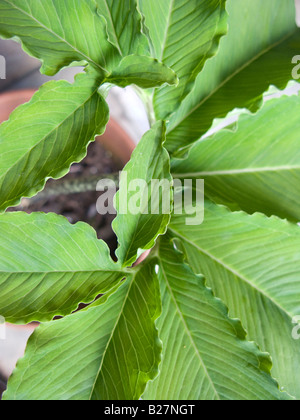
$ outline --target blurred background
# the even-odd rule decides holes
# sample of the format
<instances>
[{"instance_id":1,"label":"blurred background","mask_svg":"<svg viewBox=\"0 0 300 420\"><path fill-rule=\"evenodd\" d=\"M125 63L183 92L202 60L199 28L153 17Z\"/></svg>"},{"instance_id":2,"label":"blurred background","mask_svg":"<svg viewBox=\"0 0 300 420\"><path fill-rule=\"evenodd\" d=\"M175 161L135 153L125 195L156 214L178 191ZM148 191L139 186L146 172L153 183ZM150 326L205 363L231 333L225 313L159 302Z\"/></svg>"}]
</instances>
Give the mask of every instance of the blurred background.
<instances>
[{"instance_id":1,"label":"blurred background","mask_svg":"<svg viewBox=\"0 0 300 420\"><path fill-rule=\"evenodd\" d=\"M0 94L26 89L37 89L46 82L52 79L58 80L63 79L73 83L74 77L83 68L75 68L64 69L54 77L50 78L40 74L40 62L24 53L19 44L10 40L0 40L0 54L6 58L6 80L0 80ZM110 93L108 99L111 115L118 123L132 140L136 144L149 127L148 119L142 103L131 87L125 89L113 88ZM6 325L6 339L2 341L0 333L0 396L5 387L6 378L10 375L15 366L17 359L23 355L26 343L35 326L30 325L21 327ZM118 169L110 161L110 156L93 149L88 162L82 166L74 165L72 170L75 174L81 171L94 171L101 170L109 172ZM76 217L80 218L80 215L74 215L74 209L69 202L67 210L65 204L55 201L46 203L49 211L61 212L72 222L76 222ZM209 134L232 122L237 119L237 113L233 112L231 116L225 121L216 122ZM297 7L297 19L300 27L300 0L295 0ZM102 153L100 169L94 161L98 157L97 153ZM299 88L292 85L288 88L287 93L292 93ZM97 221L101 226L102 237L106 235L104 231L108 227ZM94 211L95 202L86 211L92 213L95 219ZM94 200L93 196L84 201ZM272 91L272 96L279 94ZM110 230L107 235L111 234Z\"/></svg>"}]
</instances>

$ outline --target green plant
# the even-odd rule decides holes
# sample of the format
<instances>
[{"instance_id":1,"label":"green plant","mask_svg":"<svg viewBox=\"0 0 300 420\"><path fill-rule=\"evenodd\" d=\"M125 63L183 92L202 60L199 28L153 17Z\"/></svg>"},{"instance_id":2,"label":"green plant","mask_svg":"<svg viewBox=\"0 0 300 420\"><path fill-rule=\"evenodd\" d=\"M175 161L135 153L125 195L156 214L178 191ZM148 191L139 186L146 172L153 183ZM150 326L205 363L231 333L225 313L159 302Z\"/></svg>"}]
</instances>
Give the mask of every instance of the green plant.
<instances>
[{"instance_id":1,"label":"green plant","mask_svg":"<svg viewBox=\"0 0 300 420\"><path fill-rule=\"evenodd\" d=\"M300 340L292 334L300 311L300 232L296 222L300 221L300 197L299 96L286 96L263 103L263 96L272 84L282 90L292 78L293 59L300 51L300 31L296 28L294 0L0 0L0 35L5 38L17 37L27 52L42 61L42 72L51 76L67 65L78 63L85 65L85 73L78 75L74 84L52 81L42 87L29 103L18 108L0 128L0 264L0 314L10 323L42 322L29 340L26 352L9 381L4 399L241 399L279 399L300 398ZM17 205L22 197L32 197L42 190L48 178L60 178L68 172L71 164L84 158L89 141L104 131L110 114L104 98L111 85L125 86L135 84L145 103L152 127L139 144L122 176L116 202L118 213L113 225L118 238L117 263L111 261L106 243L98 240L92 228L82 223L73 226L63 217L52 214L4 213L8 207ZM150 186L152 180L205 179L205 221L195 226L186 223L187 214L155 212L134 214L120 211L128 201L136 199L136 192L129 192L126 201L123 194L130 182L138 179ZM252 112L240 112L239 123L203 138L216 119L222 118L235 108ZM131 267L141 252L152 249L151 253L141 265ZM151 196L144 189L139 197L145 209L149 207ZM89 304L86 309L74 313L79 303ZM160 189L157 200L162 204L165 197ZM65 318L52 321L58 315ZM104 297L93 301L101 293Z\"/></svg>"}]
</instances>

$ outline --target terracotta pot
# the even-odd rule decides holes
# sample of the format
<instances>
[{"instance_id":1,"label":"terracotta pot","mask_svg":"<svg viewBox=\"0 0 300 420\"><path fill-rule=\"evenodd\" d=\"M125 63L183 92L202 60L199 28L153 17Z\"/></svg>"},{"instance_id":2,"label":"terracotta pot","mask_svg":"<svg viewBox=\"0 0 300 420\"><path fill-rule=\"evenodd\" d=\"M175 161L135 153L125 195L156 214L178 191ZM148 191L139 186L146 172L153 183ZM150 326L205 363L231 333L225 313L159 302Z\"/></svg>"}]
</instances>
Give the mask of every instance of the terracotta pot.
<instances>
[{"instance_id":1,"label":"terracotta pot","mask_svg":"<svg viewBox=\"0 0 300 420\"><path fill-rule=\"evenodd\" d=\"M104 148L110 151L114 157L116 159L124 166L130 159L132 153L136 146L132 139L128 135L112 117L107 126L105 133L100 137L95 138L97 141L104 146Z\"/></svg>"},{"instance_id":2,"label":"terracotta pot","mask_svg":"<svg viewBox=\"0 0 300 420\"><path fill-rule=\"evenodd\" d=\"M120 126L115 120L111 118L108 124L104 135L95 139L107 149L107 150L111 152L115 159L124 166L128 162L135 147L135 143L125 131ZM29 101L35 92L32 88L27 90L14 91L6 93L0 95L0 123L8 119L13 110L20 105Z\"/></svg>"},{"instance_id":3,"label":"terracotta pot","mask_svg":"<svg viewBox=\"0 0 300 420\"><path fill-rule=\"evenodd\" d=\"M0 97L0 123L8 119L12 111L18 106L30 100L35 91L33 90L22 90L18 91L14 91L6 93L1 94Z\"/></svg>"}]
</instances>

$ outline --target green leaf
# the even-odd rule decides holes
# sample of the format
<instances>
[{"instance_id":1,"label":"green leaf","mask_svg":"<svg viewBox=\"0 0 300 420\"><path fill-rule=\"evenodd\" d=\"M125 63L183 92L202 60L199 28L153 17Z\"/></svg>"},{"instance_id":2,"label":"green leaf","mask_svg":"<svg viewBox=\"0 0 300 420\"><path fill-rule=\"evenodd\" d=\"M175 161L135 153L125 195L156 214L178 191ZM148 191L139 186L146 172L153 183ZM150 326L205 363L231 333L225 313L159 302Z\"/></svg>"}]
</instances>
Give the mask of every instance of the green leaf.
<instances>
[{"instance_id":1,"label":"green leaf","mask_svg":"<svg viewBox=\"0 0 300 420\"><path fill-rule=\"evenodd\" d=\"M119 53L123 56L134 54L144 55L145 54L149 54L149 44L147 38L142 32L142 18L137 8L137 0L123 0L119 1L111 0L97 0L98 6L98 13L104 17L107 23L110 42L118 49Z\"/></svg>"},{"instance_id":2,"label":"green leaf","mask_svg":"<svg viewBox=\"0 0 300 420\"><path fill-rule=\"evenodd\" d=\"M91 309L71 315L61 320L41 325L30 338L24 358L19 361L16 369L9 381L8 388L4 400L87 400L91 399L106 400L138 400L144 391L148 381L154 379L158 372L158 365L160 361L161 345L155 325L155 321L160 314L161 310L159 286L154 263L150 262L138 269L132 280L127 282L103 304Z\"/></svg>"},{"instance_id":3,"label":"green leaf","mask_svg":"<svg viewBox=\"0 0 300 420\"><path fill-rule=\"evenodd\" d=\"M50 76L56 74L60 69L73 63L83 61L94 67L100 74L104 75L108 73L119 54L117 50L107 39L106 21L97 14L97 6L95 0L25 0L0 0L0 35L5 38L16 37L21 40L24 50L31 55L43 61L41 72Z\"/></svg>"},{"instance_id":4,"label":"green leaf","mask_svg":"<svg viewBox=\"0 0 300 420\"><path fill-rule=\"evenodd\" d=\"M160 241L159 257L160 263L160 278L163 308L162 315L158 322L159 333L164 347L162 363L160 367L160 374L155 381L149 384L143 397L144 399L185 400L274 400L288 399L287 395L280 392L277 383L271 378L270 371L272 364L268 355L262 353L254 343L247 342L245 332L239 320L229 319L227 308L219 299L215 298L211 290L207 288L203 277L195 275L188 265L183 262L183 256L176 250L169 238L165 237Z\"/></svg>"},{"instance_id":5,"label":"green leaf","mask_svg":"<svg viewBox=\"0 0 300 420\"><path fill-rule=\"evenodd\" d=\"M165 87L157 90L154 96L154 105L157 119L164 119L173 112L192 88L197 75L202 69L206 60L211 56L215 54L220 37L226 33L226 17L225 6L226 0L166 0L162 1L152 0L140 0L141 11L145 16L145 22L148 28L153 46L153 52L156 58L175 71L180 80L178 87Z\"/></svg>"},{"instance_id":6,"label":"green leaf","mask_svg":"<svg viewBox=\"0 0 300 420\"><path fill-rule=\"evenodd\" d=\"M169 68L155 59L148 57L131 55L123 59L119 65L106 80L121 87L125 87L129 85L134 84L142 88L150 88L166 84L173 85L178 84L178 79L174 71Z\"/></svg>"},{"instance_id":7,"label":"green leaf","mask_svg":"<svg viewBox=\"0 0 300 420\"><path fill-rule=\"evenodd\" d=\"M199 226L186 226L184 216L174 216L170 226L172 234L181 240L193 270L204 275L218 297L222 299L230 310L230 316L240 318L248 333L249 339L258 343L262 350L271 354L274 366L272 372L273 376L290 395L300 398L300 383L298 371L300 360L300 341L294 340L292 334L294 328L293 317L300 315L300 227L274 217L270 218L260 214L250 215L241 212L232 213L226 208L207 202L205 210L205 222Z\"/></svg>"},{"instance_id":8,"label":"green leaf","mask_svg":"<svg viewBox=\"0 0 300 420\"><path fill-rule=\"evenodd\" d=\"M33 321L48 321L57 315L66 315L77 309L79 303L90 303L101 293L107 292L120 282L125 275L111 259L107 245L97 239L95 231L85 223L79 223L73 226L64 217L51 214L34 213L30 215L23 213L4 213L0 218L0 312L7 322L16 323L27 323Z\"/></svg>"},{"instance_id":9,"label":"green leaf","mask_svg":"<svg viewBox=\"0 0 300 420\"><path fill-rule=\"evenodd\" d=\"M48 178L60 178L67 173L72 163L80 161L86 154L87 145L94 139L95 135L103 134L109 118L109 111L106 102L98 92L100 81L95 79L93 75L79 74L74 85L64 81L52 81L46 84L35 94L30 102L20 107L13 112L9 120L0 126L0 210L4 210L10 206L17 205L22 197L30 197L42 190Z\"/></svg>"},{"instance_id":10,"label":"green leaf","mask_svg":"<svg viewBox=\"0 0 300 420\"><path fill-rule=\"evenodd\" d=\"M135 150L130 161L125 168L121 175L120 184L120 190L117 194L116 199L116 206L118 214L113 223L113 228L118 237L119 247L116 252L117 257L123 266L128 266L135 262L137 258L143 251L151 249L154 245L157 237L165 232L170 219L172 194L171 188L172 184L172 179L170 173L170 163L169 156L163 145L165 138L165 123L159 121L144 136ZM158 184L161 180L166 185L159 189L152 188L156 180Z\"/></svg>"},{"instance_id":11,"label":"green leaf","mask_svg":"<svg viewBox=\"0 0 300 420\"><path fill-rule=\"evenodd\" d=\"M229 34L221 40L218 55L207 62L202 72L197 79L193 90L170 120L168 128L166 147L172 153L183 147L188 145L197 140L211 127L214 119L224 117L235 108L247 108L254 113L261 106L263 93L268 90L270 85L274 85L281 89L285 88L288 81L292 79L292 69L296 65L292 63L292 58L300 52L300 32L295 23L295 7L294 0L245 0L241 1L227 0L227 7L229 18Z\"/></svg>"},{"instance_id":12,"label":"green leaf","mask_svg":"<svg viewBox=\"0 0 300 420\"><path fill-rule=\"evenodd\" d=\"M248 213L259 211L269 215L276 215L296 221L300 221L300 145L299 141L300 123L299 117L300 107L300 97L292 96L273 100L265 104L263 108L255 115L241 115L236 131L222 130L210 138L198 141L191 149L188 158L184 160L172 160L172 173L175 178L196 178L205 180L205 195L219 204L227 204L235 209L237 204Z\"/></svg>"}]
</instances>

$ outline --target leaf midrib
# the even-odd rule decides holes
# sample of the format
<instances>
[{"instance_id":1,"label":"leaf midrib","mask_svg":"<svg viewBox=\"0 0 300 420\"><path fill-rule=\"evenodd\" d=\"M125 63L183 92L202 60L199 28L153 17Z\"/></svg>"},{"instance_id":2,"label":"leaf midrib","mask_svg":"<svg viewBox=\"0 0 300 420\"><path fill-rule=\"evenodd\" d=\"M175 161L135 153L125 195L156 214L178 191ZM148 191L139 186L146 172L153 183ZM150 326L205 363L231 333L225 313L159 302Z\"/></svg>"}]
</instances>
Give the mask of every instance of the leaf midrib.
<instances>
[{"instance_id":1,"label":"leaf midrib","mask_svg":"<svg viewBox=\"0 0 300 420\"><path fill-rule=\"evenodd\" d=\"M173 11L174 7L175 0L171 0L169 12L167 20L166 29L162 45L160 60L162 63L163 61L164 55L167 44L167 42L169 34L170 25Z\"/></svg>"},{"instance_id":2,"label":"leaf midrib","mask_svg":"<svg viewBox=\"0 0 300 420\"><path fill-rule=\"evenodd\" d=\"M199 103L180 119L176 123L170 130L167 130L167 134L169 134L175 130L182 123L187 119L197 110L203 105L220 90L236 76L241 73L249 66L254 62L261 58L265 54L266 54L279 45L295 34L299 29L298 27L283 38L271 45L267 48L263 50L252 58L230 75L221 83L208 95ZM190 94L194 93L192 90Z\"/></svg>"},{"instance_id":3,"label":"leaf midrib","mask_svg":"<svg viewBox=\"0 0 300 420\"><path fill-rule=\"evenodd\" d=\"M220 265L227 271L246 283L251 288L255 290L266 299L268 300L275 306L283 313L291 319L293 319L293 315L291 314L284 308L273 298L264 290L260 289L257 285L255 285L249 280L244 276L221 260L214 256L210 253L199 246L172 228L168 228L169 231L176 237L176 236L188 243L194 247L203 254L210 258L214 261Z\"/></svg>"},{"instance_id":4,"label":"leaf midrib","mask_svg":"<svg viewBox=\"0 0 300 420\"><path fill-rule=\"evenodd\" d=\"M119 41L116 31L116 30L112 17L111 10L110 10L108 5L107 0L105 0L105 5L107 9L112 26L114 33L115 38L117 45L116 45L118 49L121 56L123 56L123 55Z\"/></svg>"},{"instance_id":5,"label":"leaf midrib","mask_svg":"<svg viewBox=\"0 0 300 420\"><path fill-rule=\"evenodd\" d=\"M132 253L133 245L138 234L138 228L140 224L140 221L143 215L142 213L139 213L136 218L135 223L134 230L131 237L130 243L127 248L127 251L123 259L123 266L129 263L130 259L129 258L130 254ZM145 177L145 181L147 182L148 188L152 178L153 180L154 173L157 173L157 168L161 161L157 158L154 169L148 166L147 173ZM154 244L155 244L156 239L159 234L149 242L149 243L145 245L146 250ZM159 154L158 150L160 150L162 154L167 153L163 145L164 140L159 148L156 148L157 154ZM138 253L138 249L131 258L131 259L135 258ZM122 244L119 244L117 251L122 248ZM161 222L160 226L160 230L161 230L163 223ZM132 170L135 166L131 166L130 169ZM169 215L169 220L170 222L171 215ZM149 200L147 200L147 205L149 204ZM164 216L163 220L166 218ZM169 224L167 222L166 226ZM167 171L169 172L169 168ZM168 215L163 215L166 216Z\"/></svg>"},{"instance_id":6,"label":"leaf midrib","mask_svg":"<svg viewBox=\"0 0 300 420\"><path fill-rule=\"evenodd\" d=\"M160 266L162 270L165 281L170 294L175 306L177 312L180 318L186 332L196 353L203 368L204 372L210 383L218 400L222 400L217 390L216 389L212 379L206 367L199 350L197 347L192 335L189 329L185 320L184 315L180 309L169 282L164 268L163 262L160 256L158 256L158 258L160 262Z\"/></svg>"},{"instance_id":7,"label":"leaf midrib","mask_svg":"<svg viewBox=\"0 0 300 420\"><path fill-rule=\"evenodd\" d=\"M251 174L269 172L291 171L296 170L300 170L300 165L292 165L290 166L282 166L251 168L237 169L233 169L225 170L196 172L178 173L171 173L175 178L190 177L196 177L203 176L207 177L212 176L222 176L222 175L226 176L244 174Z\"/></svg>"},{"instance_id":8,"label":"leaf midrib","mask_svg":"<svg viewBox=\"0 0 300 420\"><path fill-rule=\"evenodd\" d=\"M47 31L53 35L73 49L73 50L81 55L96 66L107 74L108 74L108 71L104 68L98 63L97 63L90 57L76 48L76 47L67 41L67 40L56 33L50 28L49 28L37 19L31 14L20 8L15 5L8 0L6 0L12 7L16 9L33 20L37 23Z\"/></svg>"},{"instance_id":9,"label":"leaf midrib","mask_svg":"<svg viewBox=\"0 0 300 420\"><path fill-rule=\"evenodd\" d=\"M0 175L0 180L3 180L12 169L13 168L17 165L25 158L32 153L33 150L39 146L42 142L46 141L46 139L56 131L70 118L81 108L85 106L87 102L91 100L91 99L95 94L98 90L98 85L97 87L89 96L86 100L77 107L69 114L65 117L65 119L58 124L50 131L46 134L35 144L21 156L20 157L13 165L6 170L6 172ZM10 200L6 200L3 204L2 202L2 207L7 205L5 204L11 201L11 198ZM22 106L28 106L29 102ZM25 196L26 192L24 192Z\"/></svg>"},{"instance_id":10,"label":"leaf midrib","mask_svg":"<svg viewBox=\"0 0 300 420\"><path fill-rule=\"evenodd\" d=\"M105 347L102 357L100 365L97 373L95 377L95 380L93 384L89 398L89 400L91 400L95 390L95 388L103 366L107 351L114 336L114 334L119 323L120 319L123 314L125 306L127 302L129 294L131 290L134 281L133 277L130 281L129 279L130 283L128 289L125 296L124 295L124 300L121 308L113 328L106 346Z\"/></svg>"}]
</instances>

